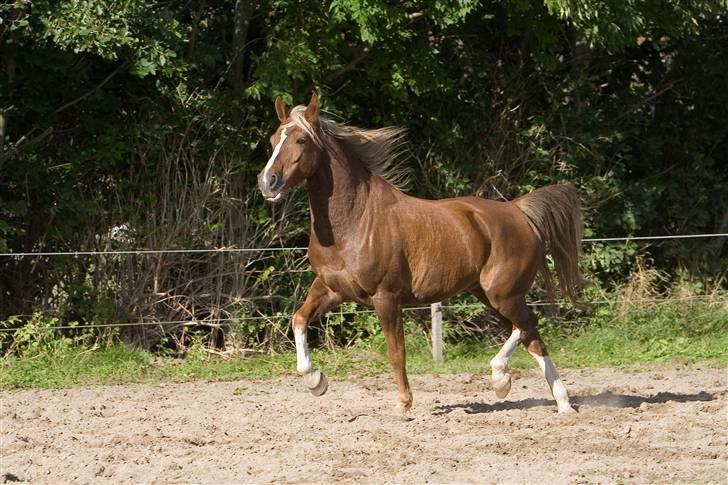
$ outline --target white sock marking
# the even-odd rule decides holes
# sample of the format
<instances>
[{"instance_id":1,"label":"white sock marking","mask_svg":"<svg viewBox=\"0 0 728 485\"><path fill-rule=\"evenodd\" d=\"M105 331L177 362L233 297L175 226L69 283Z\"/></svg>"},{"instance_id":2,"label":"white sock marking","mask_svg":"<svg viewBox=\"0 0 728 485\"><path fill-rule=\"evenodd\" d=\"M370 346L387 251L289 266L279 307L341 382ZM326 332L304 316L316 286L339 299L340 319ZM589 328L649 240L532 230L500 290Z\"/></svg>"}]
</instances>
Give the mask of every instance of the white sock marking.
<instances>
[{"instance_id":1,"label":"white sock marking","mask_svg":"<svg viewBox=\"0 0 728 485\"><path fill-rule=\"evenodd\" d=\"M294 328L294 334L296 347L297 361L297 368L298 372L304 375L310 373L313 369L311 362L307 341L307 332L298 328Z\"/></svg>"},{"instance_id":2,"label":"white sock marking","mask_svg":"<svg viewBox=\"0 0 728 485\"><path fill-rule=\"evenodd\" d=\"M497 372L498 375L503 374L508 367L511 356L515 351L520 341L520 336L521 334L519 329L513 329L512 333L501 349L490 362L490 363L494 377Z\"/></svg>"},{"instance_id":3,"label":"white sock marking","mask_svg":"<svg viewBox=\"0 0 728 485\"><path fill-rule=\"evenodd\" d=\"M275 147L273 152L263 171L263 177L266 187L269 183L270 179L270 171L279 153L283 143L287 136L286 132L287 128L284 128L281 133L281 136L279 141Z\"/></svg>"},{"instance_id":4,"label":"white sock marking","mask_svg":"<svg viewBox=\"0 0 728 485\"><path fill-rule=\"evenodd\" d=\"M568 394L566 389L560 378L559 374L549 356L541 356L534 353L530 353L538 363L545 377L553 396L557 402L559 411L573 411L570 404Z\"/></svg>"}]
</instances>

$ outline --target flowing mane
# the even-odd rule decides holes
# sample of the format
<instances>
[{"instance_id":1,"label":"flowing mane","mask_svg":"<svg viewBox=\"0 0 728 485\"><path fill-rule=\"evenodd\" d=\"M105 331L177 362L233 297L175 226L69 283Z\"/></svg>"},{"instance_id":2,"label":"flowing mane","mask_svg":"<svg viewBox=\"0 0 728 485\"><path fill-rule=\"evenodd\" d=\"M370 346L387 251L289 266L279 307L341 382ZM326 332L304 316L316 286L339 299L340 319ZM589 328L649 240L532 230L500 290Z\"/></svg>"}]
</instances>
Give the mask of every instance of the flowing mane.
<instances>
[{"instance_id":1,"label":"flowing mane","mask_svg":"<svg viewBox=\"0 0 728 485\"><path fill-rule=\"evenodd\" d=\"M400 189L406 186L409 181L409 170L400 163L400 158L406 150L405 129L400 127L387 127L375 129L365 129L337 122L328 117L319 116L319 127L321 131L330 135L351 149L371 173ZM291 110L288 125L294 125L306 132L317 145L323 147L325 142L319 135L318 131L307 121L304 115L306 106L301 105L295 107Z\"/></svg>"}]
</instances>

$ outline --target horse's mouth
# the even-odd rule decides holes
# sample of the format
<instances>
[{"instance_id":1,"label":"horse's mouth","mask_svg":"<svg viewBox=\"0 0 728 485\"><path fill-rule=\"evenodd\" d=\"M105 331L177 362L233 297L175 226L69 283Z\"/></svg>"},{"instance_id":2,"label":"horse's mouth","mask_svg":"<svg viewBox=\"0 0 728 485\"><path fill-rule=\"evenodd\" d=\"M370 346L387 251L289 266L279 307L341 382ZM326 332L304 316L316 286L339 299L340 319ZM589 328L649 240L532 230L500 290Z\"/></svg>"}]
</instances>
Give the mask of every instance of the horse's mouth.
<instances>
[{"instance_id":1,"label":"horse's mouth","mask_svg":"<svg viewBox=\"0 0 728 485\"><path fill-rule=\"evenodd\" d=\"M265 190L260 190L266 202L273 203L278 203L282 200L285 193L287 192L286 187L284 182L280 182L273 187L269 187Z\"/></svg>"},{"instance_id":2,"label":"horse's mouth","mask_svg":"<svg viewBox=\"0 0 728 485\"><path fill-rule=\"evenodd\" d=\"M274 196L266 196L264 197L267 202L274 203L278 203L282 200L284 193L282 189L279 193Z\"/></svg>"}]
</instances>

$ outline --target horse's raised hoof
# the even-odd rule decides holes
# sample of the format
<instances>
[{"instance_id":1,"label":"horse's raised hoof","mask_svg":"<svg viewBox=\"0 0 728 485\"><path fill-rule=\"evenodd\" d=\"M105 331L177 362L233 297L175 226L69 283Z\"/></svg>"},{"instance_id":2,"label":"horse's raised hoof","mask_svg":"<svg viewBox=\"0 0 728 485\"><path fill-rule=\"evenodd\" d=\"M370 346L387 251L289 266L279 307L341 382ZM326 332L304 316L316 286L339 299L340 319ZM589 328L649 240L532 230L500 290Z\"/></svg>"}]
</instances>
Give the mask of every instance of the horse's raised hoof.
<instances>
[{"instance_id":1,"label":"horse's raised hoof","mask_svg":"<svg viewBox=\"0 0 728 485\"><path fill-rule=\"evenodd\" d=\"M502 399L506 397L509 393L511 388L511 378L510 374L505 374L505 376L497 380L493 380L492 384L498 398Z\"/></svg>"},{"instance_id":2,"label":"horse's raised hoof","mask_svg":"<svg viewBox=\"0 0 728 485\"><path fill-rule=\"evenodd\" d=\"M328 381L326 377L320 370L317 369L309 373L304 376L304 382L314 396L319 397L323 395L327 392L328 388Z\"/></svg>"}]
</instances>

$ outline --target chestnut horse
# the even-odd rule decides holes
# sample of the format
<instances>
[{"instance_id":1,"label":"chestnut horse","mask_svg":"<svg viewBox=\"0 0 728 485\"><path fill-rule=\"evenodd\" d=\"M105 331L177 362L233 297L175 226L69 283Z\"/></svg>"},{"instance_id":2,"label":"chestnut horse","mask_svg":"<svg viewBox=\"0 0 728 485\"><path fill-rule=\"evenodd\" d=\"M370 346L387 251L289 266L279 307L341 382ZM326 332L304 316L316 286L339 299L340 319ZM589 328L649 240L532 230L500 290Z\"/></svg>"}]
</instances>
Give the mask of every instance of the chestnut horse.
<instances>
[{"instance_id":1,"label":"chestnut horse","mask_svg":"<svg viewBox=\"0 0 728 485\"><path fill-rule=\"evenodd\" d=\"M407 412L413 402L406 372L402 306L438 302L460 292L470 292L496 313L512 334L491 362L492 384L499 398L505 398L511 387L508 362L520 342L537 361L561 412L573 411L565 388L539 334L536 316L526 304L526 295L539 271L550 281L544 247L550 247L561 290L575 299L582 283L578 263L582 227L580 203L576 190L570 183L548 186L509 202L467 197L428 201L410 196L397 189L396 180L402 173L394 163L404 140L402 128L362 129L335 122L320 113L318 96L314 93L308 105L288 109L278 97L274 105L281 124L271 137L272 155L258 177L259 188L267 201L278 202L290 188L307 181L311 213L311 226L308 258L316 275L303 305L292 316L297 355L297 368L313 395L324 395L329 385L325 375L311 364L307 340L308 325L345 300L373 307L381 323L399 394L397 407Z\"/></svg>"}]
</instances>

